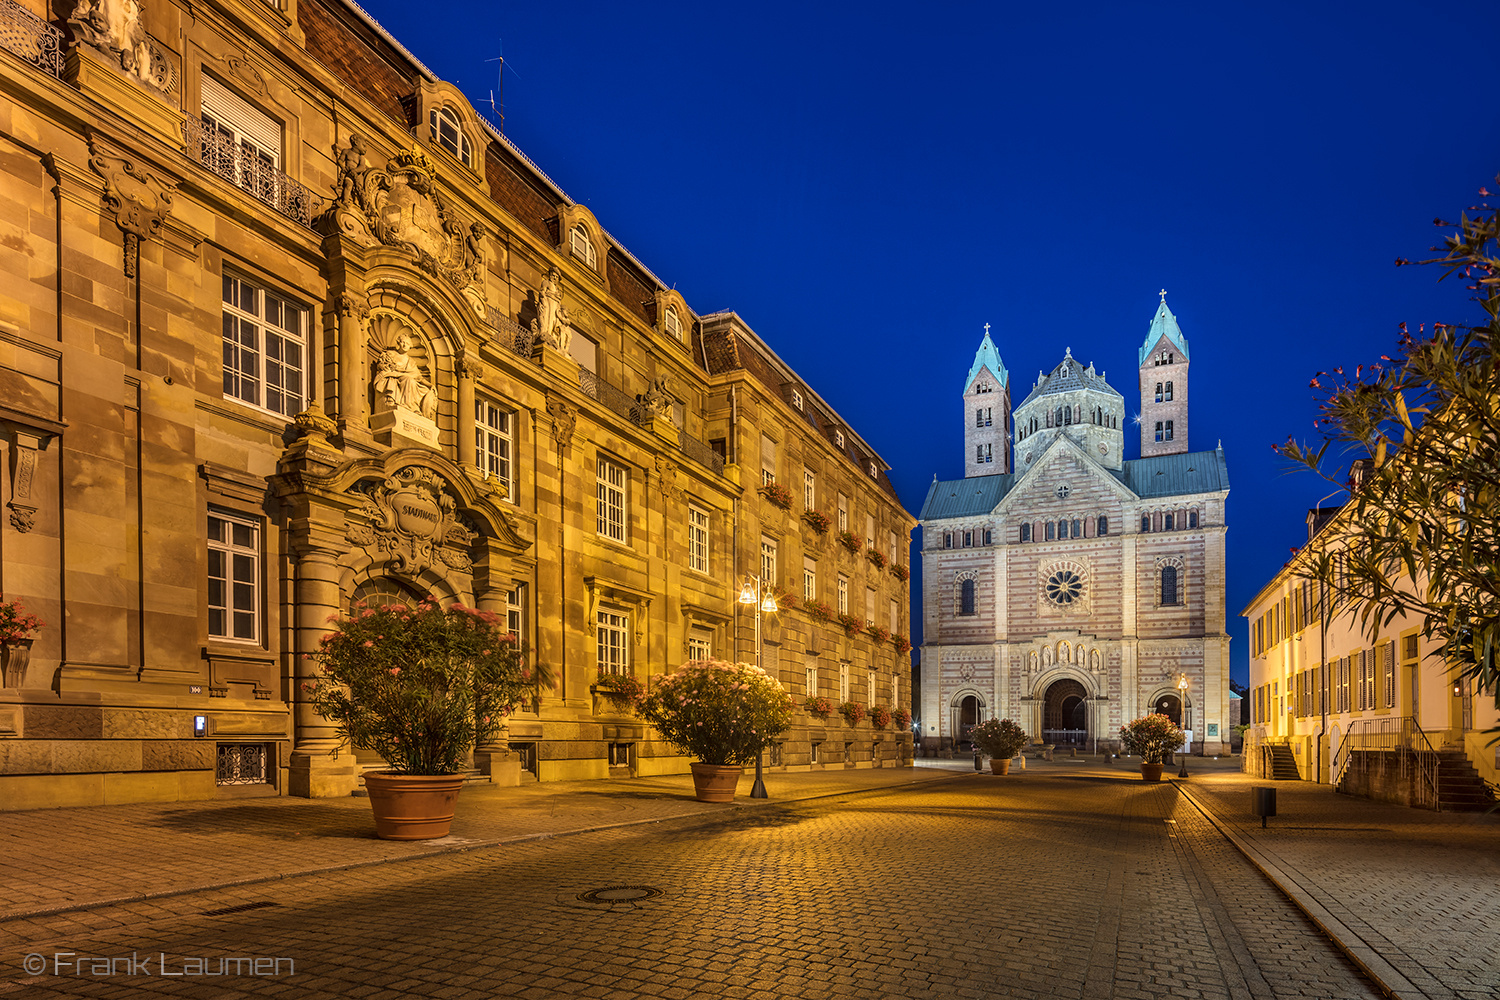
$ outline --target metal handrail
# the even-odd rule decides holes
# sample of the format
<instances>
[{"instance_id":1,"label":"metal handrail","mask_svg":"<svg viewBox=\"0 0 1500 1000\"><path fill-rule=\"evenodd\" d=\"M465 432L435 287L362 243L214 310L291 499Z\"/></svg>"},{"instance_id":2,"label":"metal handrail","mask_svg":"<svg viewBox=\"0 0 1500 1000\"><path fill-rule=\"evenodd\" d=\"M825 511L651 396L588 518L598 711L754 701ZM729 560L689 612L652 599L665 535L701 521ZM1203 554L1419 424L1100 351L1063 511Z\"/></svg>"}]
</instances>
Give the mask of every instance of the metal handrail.
<instances>
[{"instance_id":1,"label":"metal handrail","mask_svg":"<svg viewBox=\"0 0 1500 1000\"><path fill-rule=\"evenodd\" d=\"M61 78L64 71L63 34L61 30L12 0L0 0L0 46L27 62L57 78Z\"/></svg>"},{"instance_id":2,"label":"metal handrail","mask_svg":"<svg viewBox=\"0 0 1500 1000\"><path fill-rule=\"evenodd\" d=\"M186 154L209 170L252 195L285 216L309 228L320 210L321 200L303 185L269 164L252 150L208 128L201 120L189 117L183 123Z\"/></svg>"},{"instance_id":3,"label":"metal handrail","mask_svg":"<svg viewBox=\"0 0 1500 1000\"><path fill-rule=\"evenodd\" d=\"M1341 743L1335 765L1333 784L1335 788L1341 785L1358 758L1361 773L1370 768L1369 754L1379 753L1379 767L1384 769L1387 753L1395 757L1399 777L1405 779L1409 770L1420 778L1413 786L1413 806L1440 810L1439 783L1439 755L1418 723L1411 717L1387 717L1353 722Z\"/></svg>"}]
</instances>

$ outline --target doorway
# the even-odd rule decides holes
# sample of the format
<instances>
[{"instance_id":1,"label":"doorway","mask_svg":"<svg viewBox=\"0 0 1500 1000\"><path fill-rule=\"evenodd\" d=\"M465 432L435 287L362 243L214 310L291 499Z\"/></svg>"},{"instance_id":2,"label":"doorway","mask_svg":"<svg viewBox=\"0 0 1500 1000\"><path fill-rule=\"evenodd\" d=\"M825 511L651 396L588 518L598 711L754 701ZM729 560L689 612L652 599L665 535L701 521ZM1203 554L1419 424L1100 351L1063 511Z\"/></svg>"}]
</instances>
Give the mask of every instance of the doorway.
<instances>
[{"instance_id":1,"label":"doorway","mask_svg":"<svg viewBox=\"0 0 1500 1000\"><path fill-rule=\"evenodd\" d=\"M1182 727L1182 704L1178 695L1166 694L1159 697L1153 707L1153 713L1165 715L1177 726Z\"/></svg>"},{"instance_id":2,"label":"doorway","mask_svg":"<svg viewBox=\"0 0 1500 1000\"><path fill-rule=\"evenodd\" d=\"M1087 691L1079 681L1071 679L1061 679L1048 686L1044 699L1043 728L1042 737L1044 744L1086 746L1089 737L1087 703Z\"/></svg>"}]
</instances>

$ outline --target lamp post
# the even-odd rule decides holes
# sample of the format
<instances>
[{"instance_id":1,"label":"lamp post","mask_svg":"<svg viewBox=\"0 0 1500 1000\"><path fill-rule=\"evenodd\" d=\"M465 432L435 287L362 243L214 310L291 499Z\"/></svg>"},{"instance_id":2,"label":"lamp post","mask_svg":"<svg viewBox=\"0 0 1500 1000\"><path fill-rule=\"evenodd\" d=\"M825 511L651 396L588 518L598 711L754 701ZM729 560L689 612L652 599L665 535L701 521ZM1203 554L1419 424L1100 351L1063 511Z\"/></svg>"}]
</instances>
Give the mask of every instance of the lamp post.
<instances>
[{"instance_id":1,"label":"lamp post","mask_svg":"<svg viewBox=\"0 0 1500 1000\"><path fill-rule=\"evenodd\" d=\"M763 670L763 649L761 627L762 613L769 614L777 613L779 609L773 595L762 590L764 582L759 576L750 578L754 582L747 582L742 589L739 599L740 605L754 605L756 667ZM752 798L768 798L763 779L763 750L757 753L755 772L755 779L750 794Z\"/></svg>"},{"instance_id":2,"label":"lamp post","mask_svg":"<svg viewBox=\"0 0 1500 1000\"><path fill-rule=\"evenodd\" d=\"M1191 700L1189 690L1189 683L1185 675L1181 673L1177 687L1181 696L1181 701L1184 706L1184 719L1188 724L1187 729L1191 730ZM1186 767L1186 756L1190 746L1180 756L1180 768L1178 777L1183 778L1189 777Z\"/></svg>"}]
</instances>

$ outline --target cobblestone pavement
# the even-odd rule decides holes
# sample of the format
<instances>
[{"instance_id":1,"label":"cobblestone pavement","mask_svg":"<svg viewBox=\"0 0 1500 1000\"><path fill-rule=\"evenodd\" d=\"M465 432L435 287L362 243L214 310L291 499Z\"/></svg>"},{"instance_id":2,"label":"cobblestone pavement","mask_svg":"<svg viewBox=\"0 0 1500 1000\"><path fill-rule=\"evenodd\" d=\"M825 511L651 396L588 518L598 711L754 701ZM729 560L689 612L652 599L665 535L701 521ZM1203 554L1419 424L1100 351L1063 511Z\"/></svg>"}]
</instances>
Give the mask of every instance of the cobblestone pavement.
<instances>
[{"instance_id":1,"label":"cobblestone pavement","mask_svg":"<svg viewBox=\"0 0 1500 1000\"><path fill-rule=\"evenodd\" d=\"M871 792L547 839L277 881L0 922L0 998L25 997L436 997L770 998L774 997L1277 998L1378 996L1354 968L1171 784L1154 785L1093 764L1033 765L1008 777L946 772L947 779ZM213 971L225 955L292 959L296 975L162 976L191 969L190 957L206 956ZM31 952L53 963L58 952L143 959L111 976L82 974L77 966L28 976L22 961Z\"/></svg>"}]
</instances>

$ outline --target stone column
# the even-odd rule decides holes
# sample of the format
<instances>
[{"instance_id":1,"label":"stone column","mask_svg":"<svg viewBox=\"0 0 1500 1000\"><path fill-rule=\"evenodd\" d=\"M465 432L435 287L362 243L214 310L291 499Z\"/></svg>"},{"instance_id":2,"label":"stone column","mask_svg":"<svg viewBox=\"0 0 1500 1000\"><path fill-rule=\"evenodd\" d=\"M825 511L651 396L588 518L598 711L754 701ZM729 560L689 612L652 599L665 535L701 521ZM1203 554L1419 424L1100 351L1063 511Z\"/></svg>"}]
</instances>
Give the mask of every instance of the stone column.
<instances>
[{"instance_id":1,"label":"stone column","mask_svg":"<svg viewBox=\"0 0 1500 1000\"><path fill-rule=\"evenodd\" d=\"M466 469L478 468L477 442L474 429L476 397L475 381L483 374L478 363L465 357L457 364L458 400L458 410L456 422L457 452L460 465ZM512 463L517 459L515 443L520 437L513 432Z\"/></svg>"},{"instance_id":2,"label":"stone column","mask_svg":"<svg viewBox=\"0 0 1500 1000\"><path fill-rule=\"evenodd\" d=\"M473 583L475 608L499 615L503 619L507 613L506 590L508 586L509 558L493 539L485 539L486 557L483 561L482 572L476 573ZM520 785L521 761L509 751L509 726L506 720L492 739L475 747L473 755L473 764L479 772L489 776L491 783L506 786ZM469 395L472 402L472 378L462 378L461 385L468 383L471 387ZM471 452L474 440L470 436ZM472 412L472 403L468 412Z\"/></svg>"},{"instance_id":3,"label":"stone column","mask_svg":"<svg viewBox=\"0 0 1500 1000\"><path fill-rule=\"evenodd\" d=\"M338 368L337 411L338 425L347 437L352 427L368 432L365 388L367 380L364 375L367 305L363 291L356 289L346 289L336 299L338 322Z\"/></svg>"},{"instance_id":4,"label":"stone column","mask_svg":"<svg viewBox=\"0 0 1500 1000\"><path fill-rule=\"evenodd\" d=\"M338 551L332 544L303 541L294 548L296 563L296 618L293 698L294 706L295 740L291 755L289 794L305 797L344 797L356 788L359 770L351 748L338 752L338 739L335 727L317 713L304 688L321 675L316 661L307 657L318 649L321 637L331 631L329 616L342 613L339 585Z\"/></svg>"}]
</instances>

